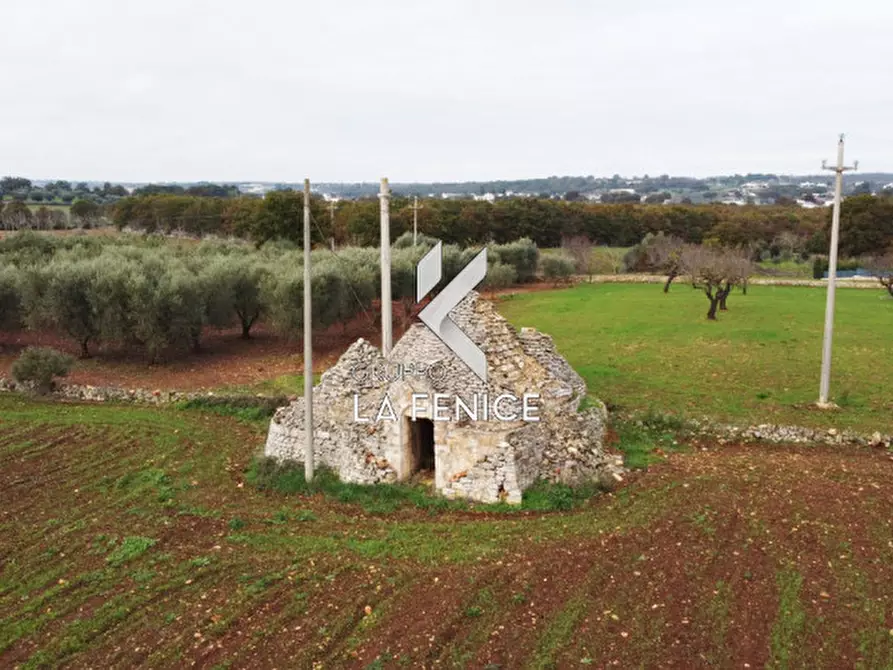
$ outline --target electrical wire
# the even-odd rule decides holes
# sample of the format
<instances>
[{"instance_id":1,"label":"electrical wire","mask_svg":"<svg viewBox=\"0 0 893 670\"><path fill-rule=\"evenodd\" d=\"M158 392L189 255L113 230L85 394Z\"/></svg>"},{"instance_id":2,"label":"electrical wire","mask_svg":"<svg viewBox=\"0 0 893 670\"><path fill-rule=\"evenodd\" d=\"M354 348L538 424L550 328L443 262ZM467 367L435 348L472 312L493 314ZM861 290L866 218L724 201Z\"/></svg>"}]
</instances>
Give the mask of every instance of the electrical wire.
<instances>
[{"instance_id":1,"label":"electrical wire","mask_svg":"<svg viewBox=\"0 0 893 670\"><path fill-rule=\"evenodd\" d=\"M356 292L351 282L346 282L359 306L361 308L371 324L375 324L374 317L369 312ZM326 238L318 222L311 212L310 217L311 221L322 238ZM342 257L329 247L325 248L340 262L349 264L351 263Z\"/></svg>"}]
</instances>

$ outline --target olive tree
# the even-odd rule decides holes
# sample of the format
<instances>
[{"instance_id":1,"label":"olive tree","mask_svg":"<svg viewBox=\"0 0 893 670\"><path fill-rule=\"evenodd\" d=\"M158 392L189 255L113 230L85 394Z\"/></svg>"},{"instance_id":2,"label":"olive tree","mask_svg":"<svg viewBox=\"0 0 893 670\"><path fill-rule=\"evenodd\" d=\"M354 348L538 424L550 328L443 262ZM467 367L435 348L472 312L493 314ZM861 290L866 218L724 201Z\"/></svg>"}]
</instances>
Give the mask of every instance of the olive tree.
<instances>
[{"instance_id":1,"label":"olive tree","mask_svg":"<svg viewBox=\"0 0 893 670\"><path fill-rule=\"evenodd\" d=\"M392 297L399 309L401 324L404 329L410 324L416 304L416 266L428 249L419 245L415 247L404 247L393 250L391 258L391 275Z\"/></svg>"},{"instance_id":2,"label":"olive tree","mask_svg":"<svg viewBox=\"0 0 893 670\"><path fill-rule=\"evenodd\" d=\"M671 235L665 235L662 231L655 234L648 233L640 243L628 251L624 257L624 266L628 271L641 272L658 272L667 276L663 289L664 293L668 293L671 283L683 272L682 253L685 246L681 239Z\"/></svg>"},{"instance_id":3,"label":"olive tree","mask_svg":"<svg viewBox=\"0 0 893 670\"><path fill-rule=\"evenodd\" d=\"M266 311L262 287L271 271L262 263L245 256L225 256L215 260L201 275L206 287L208 298L207 314L209 323L216 327L228 327L236 318L241 327L243 339L250 339L252 328Z\"/></svg>"},{"instance_id":4,"label":"olive tree","mask_svg":"<svg viewBox=\"0 0 893 670\"><path fill-rule=\"evenodd\" d=\"M21 326L22 318L22 313L19 284L19 277L15 268L0 266L0 330L16 330Z\"/></svg>"},{"instance_id":5,"label":"olive tree","mask_svg":"<svg viewBox=\"0 0 893 670\"><path fill-rule=\"evenodd\" d=\"M487 273L483 283L483 287L489 290L494 290L508 288L514 285L517 280L517 272L513 266L500 262L488 263Z\"/></svg>"},{"instance_id":6,"label":"olive tree","mask_svg":"<svg viewBox=\"0 0 893 670\"><path fill-rule=\"evenodd\" d=\"M870 270L880 283L889 293L893 298L893 252L884 255L868 259L865 263L866 269Z\"/></svg>"},{"instance_id":7,"label":"olive tree","mask_svg":"<svg viewBox=\"0 0 893 670\"><path fill-rule=\"evenodd\" d=\"M0 223L4 230L21 230L31 227L33 216L31 211L25 203L17 200L7 203L0 215Z\"/></svg>"},{"instance_id":8,"label":"olive tree","mask_svg":"<svg viewBox=\"0 0 893 670\"><path fill-rule=\"evenodd\" d=\"M35 309L29 315L32 326L48 325L63 333L79 346L81 358L90 358L89 344L101 333L98 314L95 308L94 293L96 273L93 263L81 262L63 262L51 264L38 275L44 285Z\"/></svg>"},{"instance_id":9,"label":"olive tree","mask_svg":"<svg viewBox=\"0 0 893 670\"><path fill-rule=\"evenodd\" d=\"M499 262L513 266L516 272L516 281L520 283L527 283L535 280L539 262L539 252L535 243L530 238L522 238L509 243L490 246L488 252L494 254L498 257Z\"/></svg>"},{"instance_id":10,"label":"olive tree","mask_svg":"<svg viewBox=\"0 0 893 670\"><path fill-rule=\"evenodd\" d=\"M143 263L140 271L133 275L130 282L130 301L132 312L129 326L131 338L143 346L150 362L155 363L166 348L178 345L187 346L194 351L199 349L202 329L204 324L206 302L205 287L199 278L180 263L168 258L166 264L158 265L163 257L149 257Z\"/></svg>"},{"instance_id":11,"label":"olive tree","mask_svg":"<svg viewBox=\"0 0 893 670\"><path fill-rule=\"evenodd\" d=\"M100 206L91 201L78 199L74 201L70 208L70 215L75 225L84 228L90 228L95 226L100 214Z\"/></svg>"},{"instance_id":12,"label":"olive tree","mask_svg":"<svg viewBox=\"0 0 893 670\"><path fill-rule=\"evenodd\" d=\"M681 239L673 236L665 236L662 232L653 238L652 243L646 247L645 255L647 266L668 276L663 288L664 293L668 293L671 283L683 272L682 253L684 245Z\"/></svg>"},{"instance_id":13,"label":"olive tree","mask_svg":"<svg viewBox=\"0 0 893 670\"><path fill-rule=\"evenodd\" d=\"M359 312L367 312L372 307L373 303L380 293L380 275L379 250L372 248L362 248L354 247L342 250L338 254L338 269L346 284L348 299L341 305L342 314L339 320L345 323L356 316Z\"/></svg>"},{"instance_id":14,"label":"olive tree","mask_svg":"<svg viewBox=\"0 0 893 670\"><path fill-rule=\"evenodd\" d=\"M573 236L564 236L562 239L562 250L574 261L576 274L587 275L590 283L595 270L595 265L593 255L593 244L587 235L575 235Z\"/></svg>"},{"instance_id":15,"label":"olive tree","mask_svg":"<svg viewBox=\"0 0 893 670\"><path fill-rule=\"evenodd\" d=\"M311 277L313 327L315 331L325 329L336 323L346 323L362 309L362 304L353 293L342 266L333 259L313 265ZM302 331L304 290L303 266L292 265L283 268L267 277L262 290L263 299L267 305L271 323L278 332L289 337L295 337ZM371 286L362 290L368 295L371 291Z\"/></svg>"},{"instance_id":16,"label":"olive tree","mask_svg":"<svg viewBox=\"0 0 893 670\"><path fill-rule=\"evenodd\" d=\"M556 285L570 281L574 271L574 261L563 253L544 255L540 262L544 279L550 280Z\"/></svg>"},{"instance_id":17,"label":"olive tree","mask_svg":"<svg viewBox=\"0 0 893 670\"><path fill-rule=\"evenodd\" d=\"M346 314L355 315L358 310L352 303L347 285L335 258L325 262L314 265L311 269L312 311L313 327L321 330L328 328L341 320Z\"/></svg>"},{"instance_id":18,"label":"olive tree","mask_svg":"<svg viewBox=\"0 0 893 670\"><path fill-rule=\"evenodd\" d=\"M303 267L295 265L283 265L274 269L273 273L267 277L262 286L262 298L268 309L270 323L278 333L291 338L296 337L303 327Z\"/></svg>"},{"instance_id":19,"label":"olive tree","mask_svg":"<svg viewBox=\"0 0 893 670\"><path fill-rule=\"evenodd\" d=\"M126 258L117 253L104 253L95 262L97 269L92 290L92 301L99 327L100 337L104 342L134 342L134 319L136 311L132 300L136 278L140 275L141 269L138 263L132 259Z\"/></svg>"},{"instance_id":20,"label":"olive tree","mask_svg":"<svg viewBox=\"0 0 893 670\"><path fill-rule=\"evenodd\" d=\"M726 311L726 301L733 287L745 283L751 272L751 263L741 254L732 250L689 245L682 249L680 257L683 270L691 279L694 288L703 290L710 303L707 318L715 321L717 309Z\"/></svg>"}]
</instances>

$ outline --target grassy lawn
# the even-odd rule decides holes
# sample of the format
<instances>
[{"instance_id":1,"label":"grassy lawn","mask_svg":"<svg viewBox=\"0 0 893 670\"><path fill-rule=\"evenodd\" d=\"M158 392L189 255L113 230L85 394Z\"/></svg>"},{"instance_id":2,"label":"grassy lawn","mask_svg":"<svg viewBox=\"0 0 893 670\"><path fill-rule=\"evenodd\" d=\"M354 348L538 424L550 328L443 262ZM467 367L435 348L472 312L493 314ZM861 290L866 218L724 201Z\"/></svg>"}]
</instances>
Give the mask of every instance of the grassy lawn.
<instances>
[{"instance_id":1,"label":"grassy lawn","mask_svg":"<svg viewBox=\"0 0 893 670\"><path fill-rule=\"evenodd\" d=\"M813 265L811 261L804 262L792 260L786 261L762 261L757 264L759 268L765 274L773 276L798 278L799 279L813 279Z\"/></svg>"},{"instance_id":2,"label":"grassy lawn","mask_svg":"<svg viewBox=\"0 0 893 670\"><path fill-rule=\"evenodd\" d=\"M591 250L592 266L592 270L593 274L618 274L621 270L623 266L623 258L630 248L624 247L593 246ZM565 252L560 248L539 249L541 254L547 256L561 254Z\"/></svg>"},{"instance_id":3,"label":"grassy lawn","mask_svg":"<svg viewBox=\"0 0 893 670\"><path fill-rule=\"evenodd\" d=\"M58 201L46 202L39 202L41 203L30 202L26 204L32 212L36 212L36 210L43 206L49 209L59 209L68 215L70 211L71 205Z\"/></svg>"},{"instance_id":4,"label":"grassy lawn","mask_svg":"<svg viewBox=\"0 0 893 670\"><path fill-rule=\"evenodd\" d=\"M507 668L620 667L730 667L887 668L893 663L893 620L890 613L893 555L889 511L893 502L886 456L869 450L728 448L671 455L616 493L593 498L569 512L498 512L421 504L423 498L349 486L291 495L253 488L245 471L263 441L263 426L196 411L127 406L58 404L0 395L0 667L17 667L400 668L404 667Z\"/></svg>"},{"instance_id":5,"label":"grassy lawn","mask_svg":"<svg viewBox=\"0 0 893 670\"><path fill-rule=\"evenodd\" d=\"M825 303L824 288L751 286L746 297L737 292L729 298L729 310L715 322L706 321L707 297L685 285L674 286L667 296L655 285L583 285L570 289L514 295L500 304L499 310L516 326L532 326L553 336L559 350L585 379L592 394L623 409L672 411L688 417L706 416L739 423L779 423L823 427L849 427L866 431L893 430L893 302L882 291L838 290L831 392L842 410L830 413L817 411L809 405L817 400Z\"/></svg>"},{"instance_id":6,"label":"grassy lawn","mask_svg":"<svg viewBox=\"0 0 893 670\"><path fill-rule=\"evenodd\" d=\"M286 374L273 378L264 380L253 384L231 385L221 387L219 391L223 393L238 394L247 394L251 395L258 394L273 396L286 395L304 395L304 374ZM316 373L314 377L314 384L318 384L322 373Z\"/></svg>"}]
</instances>

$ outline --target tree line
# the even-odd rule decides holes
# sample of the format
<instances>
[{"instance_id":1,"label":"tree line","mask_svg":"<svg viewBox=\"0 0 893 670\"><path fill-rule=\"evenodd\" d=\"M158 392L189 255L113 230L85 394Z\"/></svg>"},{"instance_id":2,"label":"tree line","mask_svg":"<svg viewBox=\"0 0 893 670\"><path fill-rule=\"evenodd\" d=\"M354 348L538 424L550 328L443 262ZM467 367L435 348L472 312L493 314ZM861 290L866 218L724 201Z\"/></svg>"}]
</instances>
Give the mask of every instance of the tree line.
<instances>
[{"instance_id":1,"label":"tree line","mask_svg":"<svg viewBox=\"0 0 893 670\"><path fill-rule=\"evenodd\" d=\"M43 231L76 228L88 229L100 225L104 219L102 207L91 201L85 200L77 200L69 207L67 213L62 207L49 207L42 205L33 208L21 201L14 200L7 203L0 202L0 230L8 231L35 230Z\"/></svg>"},{"instance_id":2,"label":"tree line","mask_svg":"<svg viewBox=\"0 0 893 670\"><path fill-rule=\"evenodd\" d=\"M127 189L120 185L113 185L107 182L100 186L92 188L85 182L74 183L64 180L50 181L41 186L35 184L27 178L6 176L0 179L0 194L3 198L38 204L43 203L49 203L70 204L77 200L85 200L99 204L110 203L121 197L128 195Z\"/></svg>"},{"instance_id":3,"label":"tree line","mask_svg":"<svg viewBox=\"0 0 893 670\"><path fill-rule=\"evenodd\" d=\"M601 245L632 246L650 232L664 231L696 244L713 237L725 245L762 240L767 242L785 230L808 239L820 234L828 214L822 210L766 206L601 204L532 198L514 198L491 203L484 201L424 200L419 215L420 230L447 243L465 244L500 243L521 237L531 237L540 247L558 247L562 237L583 233ZM122 198L114 207L113 218L117 226L153 232L181 231L196 234L236 235L262 242L278 235L295 240L301 236L302 193L293 191L273 191L264 198L210 198L165 194ZM378 239L379 207L378 198L338 202L333 213L323 200L313 197L311 206L320 243L332 237L340 244L370 245ZM412 229L411 199L394 196L391 202L391 225L396 235Z\"/></svg>"},{"instance_id":4,"label":"tree line","mask_svg":"<svg viewBox=\"0 0 893 670\"><path fill-rule=\"evenodd\" d=\"M234 242L205 242L195 245L172 245L155 238L128 236L117 238L72 237L60 238L21 232L0 240L0 330L30 329L52 331L70 340L84 358L91 355L99 344L143 351L150 363L176 351L197 351L207 328L238 328L246 340L260 321L281 335L296 336L303 327L303 254L296 244L281 241L264 244L259 248ZM364 313L371 321L380 318L375 307L380 285L379 251L375 248L342 248L337 255L326 249L312 251L313 320L315 329L324 330L335 324L345 324ZM496 288L532 280L538 269L538 251L530 239L489 247L486 288ZM392 256L392 292L398 314L408 323L415 301L415 266L436 240L424 238L414 247L410 235L395 240ZM450 281L478 251L447 244L443 251L444 283Z\"/></svg>"},{"instance_id":5,"label":"tree line","mask_svg":"<svg viewBox=\"0 0 893 670\"><path fill-rule=\"evenodd\" d=\"M796 240L806 253L827 253L831 209L772 206L620 204L599 204L531 198L518 198L491 202L424 199L418 215L419 230L446 243L464 245L507 242L524 236L543 248L559 247L563 238L584 235L596 244L625 248L636 244L648 234L663 232L693 244L707 243L730 247L757 246L767 248L784 234ZM164 194L121 198L112 208L111 218L118 227L153 233L232 236L250 239L259 244L274 238L301 240L303 193L289 190L269 192L265 198L225 198ZM377 198L337 202L334 208L320 198L311 198L314 242L323 244L333 240L339 245L375 246L379 237L379 202ZM893 197L858 195L844 200L841 218L841 252L850 255L875 254L893 244ZM395 237L412 229L411 199L394 196L391 202L391 229Z\"/></svg>"}]
</instances>

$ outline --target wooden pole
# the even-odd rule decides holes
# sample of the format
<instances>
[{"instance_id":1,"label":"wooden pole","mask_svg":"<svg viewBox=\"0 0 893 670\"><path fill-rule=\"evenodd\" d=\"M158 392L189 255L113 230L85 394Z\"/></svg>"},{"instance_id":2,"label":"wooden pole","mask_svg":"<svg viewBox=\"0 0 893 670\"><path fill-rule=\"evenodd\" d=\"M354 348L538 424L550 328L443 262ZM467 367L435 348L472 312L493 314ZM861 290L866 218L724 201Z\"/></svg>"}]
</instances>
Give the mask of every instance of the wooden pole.
<instances>
[{"instance_id":1,"label":"wooden pole","mask_svg":"<svg viewBox=\"0 0 893 670\"><path fill-rule=\"evenodd\" d=\"M304 464L306 481L311 482L314 476L313 377L312 344L312 297L311 284L310 183L309 179L304 179L303 213L304 275L303 281L304 305L303 317L304 324L304 358L305 446Z\"/></svg>"},{"instance_id":2,"label":"wooden pole","mask_svg":"<svg viewBox=\"0 0 893 670\"><path fill-rule=\"evenodd\" d=\"M390 236L389 227L389 206L390 192L387 178L381 178L380 195L381 236L380 240L381 250L381 290L382 352L385 357L390 355L392 344L392 315L391 282Z\"/></svg>"}]
</instances>

